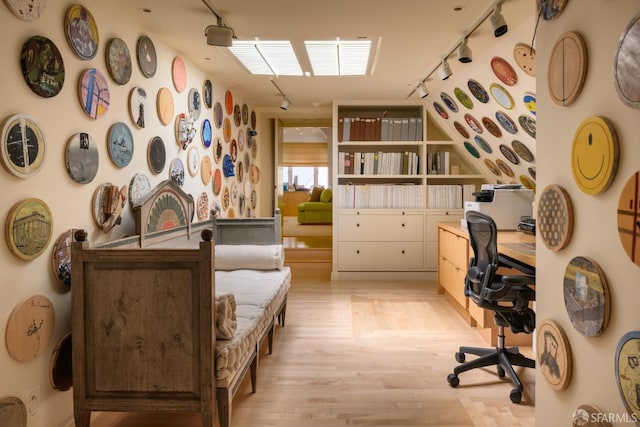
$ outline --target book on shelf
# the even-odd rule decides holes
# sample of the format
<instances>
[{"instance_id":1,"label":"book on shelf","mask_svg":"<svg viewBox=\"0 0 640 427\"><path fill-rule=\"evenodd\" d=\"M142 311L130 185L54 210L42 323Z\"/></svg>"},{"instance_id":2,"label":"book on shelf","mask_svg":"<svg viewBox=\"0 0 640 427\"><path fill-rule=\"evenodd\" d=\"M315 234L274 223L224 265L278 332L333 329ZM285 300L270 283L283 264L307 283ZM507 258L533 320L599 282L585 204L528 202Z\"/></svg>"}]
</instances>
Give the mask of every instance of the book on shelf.
<instances>
[{"instance_id":1,"label":"book on shelf","mask_svg":"<svg viewBox=\"0 0 640 427\"><path fill-rule=\"evenodd\" d=\"M361 141L421 141L423 134L421 117L398 117L394 118L386 117L386 111L382 117L342 117L338 118L338 142Z\"/></svg>"},{"instance_id":2,"label":"book on shelf","mask_svg":"<svg viewBox=\"0 0 640 427\"><path fill-rule=\"evenodd\" d=\"M370 151L372 152L338 152L338 174L367 175L419 175L419 158L418 153L409 151L397 152Z\"/></svg>"},{"instance_id":3,"label":"book on shelf","mask_svg":"<svg viewBox=\"0 0 640 427\"><path fill-rule=\"evenodd\" d=\"M358 185L351 184L347 185L338 185L338 208L349 209L359 208L378 209L408 209L413 208L420 209L424 207L424 186L415 184L376 184Z\"/></svg>"},{"instance_id":4,"label":"book on shelf","mask_svg":"<svg viewBox=\"0 0 640 427\"><path fill-rule=\"evenodd\" d=\"M439 152L428 153L427 156L428 174L433 175L450 175L450 152L446 151L437 151Z\"/></svg>"},{"instance_id":5,"label":"book on shelf","mask_svg":"<svg viewBox=\"0 0 640 427\"><path fill-rule=\"evenodd\" d=\"M473 200L473 193L475 190L475 185L471 184L455 184L451 185L427 185L427 208L432 209L464 209L464 202Z\"/></svg>"}]
</instances>

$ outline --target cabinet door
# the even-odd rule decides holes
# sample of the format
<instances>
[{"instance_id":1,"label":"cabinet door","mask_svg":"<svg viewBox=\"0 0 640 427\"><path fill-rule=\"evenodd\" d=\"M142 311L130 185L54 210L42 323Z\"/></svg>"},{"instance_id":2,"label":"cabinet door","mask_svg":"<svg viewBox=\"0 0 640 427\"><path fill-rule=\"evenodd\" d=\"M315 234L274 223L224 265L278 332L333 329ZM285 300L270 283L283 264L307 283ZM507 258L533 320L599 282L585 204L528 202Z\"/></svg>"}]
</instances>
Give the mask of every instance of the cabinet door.
<instances>
[{"instance_id":1,"label":"cabinet door","mask_svg":"<svg viewBox=\"0 0 640 427\"><path fill-rule=\"evenodd\" d=\"M424 259L424 247L422 242L338 242L338 269L342 271L402 271L419 270L423 269Z\"/></svg>"},{"instance_id":2,"label":"cabinet door","mask_svg":"<svg viewBox=\"0 0 640 427\"><path fill-rule=\"evenodd\" d=\"M423 227L424 217L421 213L377 214L339 214L337 232L339 241L424 241L424 229Z\"/></svg>"}]
</instances>

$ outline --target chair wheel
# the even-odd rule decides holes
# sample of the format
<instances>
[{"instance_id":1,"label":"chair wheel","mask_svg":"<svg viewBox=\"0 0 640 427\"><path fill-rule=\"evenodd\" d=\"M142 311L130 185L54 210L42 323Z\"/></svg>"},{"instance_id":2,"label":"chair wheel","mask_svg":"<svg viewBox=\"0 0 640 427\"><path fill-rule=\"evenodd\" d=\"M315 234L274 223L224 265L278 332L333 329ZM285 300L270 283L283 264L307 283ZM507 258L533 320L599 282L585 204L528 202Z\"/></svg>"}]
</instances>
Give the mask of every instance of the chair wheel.
<instances>
[{"instance_id":1,"label":"chair wheel","mask_svg":"<svg viewBox=\"0 0 640 427\"><path fill-rule=\"evenodd\" d=\"M522 392L516 389L512 389L510 393L510 399L512 402L517 404L521 402L522 396Z\"/></svg>"},{"instance_id":2,"label":"chair wheel","mask_svg":"<svg viewBox=\"0 0 640 427\"><path fill-rule=\"evenodd\" d=\"M498 364L497 369L497 374L499 378L504 378L506 374L505 375L505 370L500 366Z\"/></svg>"},{"instance_id":3,"label":"chair wheel","mask_svg":"<svg viewBox=\"0 0 640 427\"><path fill-rule=\"evenodd\" d=\"M456 387L459 385L459 379L457 375L452 373L447 376L447 380L450 386L455 388Z\"/></svg>"},{"instance_id":4,"label":"chair wheel","mask_svg":"<svg viewBox=\"0 0 640 427\"><path fill-rule=\"evenodd\" d=\"M465 356L466 355L462 352L456 352L455 355L455 360L459 363L464 363L466 359Z\"/></svg>"}]
</instances>

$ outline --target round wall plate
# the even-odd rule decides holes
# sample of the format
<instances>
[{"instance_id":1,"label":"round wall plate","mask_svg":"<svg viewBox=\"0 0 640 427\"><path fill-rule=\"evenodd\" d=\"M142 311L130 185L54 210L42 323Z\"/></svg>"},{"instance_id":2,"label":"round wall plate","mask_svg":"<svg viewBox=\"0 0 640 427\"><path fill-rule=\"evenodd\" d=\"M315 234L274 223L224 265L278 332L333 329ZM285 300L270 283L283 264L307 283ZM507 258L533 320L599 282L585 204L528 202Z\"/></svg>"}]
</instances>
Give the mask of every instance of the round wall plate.
<instances>
[{"instance_id":1,"label":"round wall plate","mask_svg":"<svg viewBox=\"0 0 640 427\"><path fill-rule=\"evenodd\" d=\"M640 267L640 170L629 178L622 190L619 199L617 214L618 234L625 252L634 264Z\"/></svg>"},{"instance_id":2,"label":"round wall plate","mask_svg":"<svg viewBox=\"0 0 640 427\"><path fill-rule=\"evenodd\" d=\"M548 385L553 389L557 391L565 389L571 380L572 366L571 350L565 334L561 327L553 320L548 319L542 321L537 327L537 364L536 368L540 370Z\"/></svg>"},{"instance_id":3,"label":"round wall plate","mask_svg":"<svg viewBox=\"0 0 640 427\"><path fill-rule=\"evenodd\" d=\"M212 107L213 89L211 80L207 79L203 82L202 94L203 96L203 102L205 106L209 109L213 108Z\"/></svg>"},{"instance_id":4,"label":"round wall plate","mask_svg":"<svg viewBox=\"0 0 640 427\"><path fill-rule=\"evenodd\" d=\"M211 128L211 123L208 119L204 119L202 123L202 127L201 132L202 143L205 148L209 148L211 146L213 135L212 126Z\"/></svg>"},{"instance_id":5,"label":"round wall plate","mask_svg":"<svg viewBox=\"0 0 640 427\"><path fill-rule=\"evenodd\" d=\"M232 115L233 113L234 102L233 101L233 95L231 91L227 90L225 93L225 110L228 115Z\"/></svg>"},{"instance_id":6,"label":"round wall plate","mask_svg":"<svg viewBox=\"0 0 640 427\"><path fill-rule=\"evenodd\" d=\"M90 117L94 119L98 119L105 115L109 108L110 104L110 93L107 81L105 77L100 71L95 68L89 68L82 72L80 76L78 90L79 101L84 112Z\"/></svg>"},{"instance_id":7,"label":"round wall plate","mask_svg":"<svg viewBox=\"0 0 640 427\"><path fill-rule=\"evenodd\" d=\"M111 160L117 167L121 168L127 166L130 162L133 156L134 148L134 142L132 133L128 126L123 122L117 122L110 127L108 135L108 149Z\"/></svg>"},{"instance_id":8,"label":"round wall plate","mask_svg":"<svg viewBox=\"0 0 640 427\"><path fill-rule=\"evenodd\" d=\"M97 52L99 43L99 37L97 25L90 11L80 4L72 4L66 11L64 21L65 34L71 48L78 57L84 60L88 60L94 58Z\"/></svg>"},{"instance_id":9,"label":"round wall plate","mask_svg":"<svg viewBox=\"0 0 640 427\"><path fill-rule=\"evenodd\" d=\"M537 9L541 14L544 20L552 20L558 17L563 11L566 7L569 0L537 0Z\"/></svg>"},{"instance_id":10,"label":"round wall plate","mask_svg":"<svg viewBox=\"0 0 640 427\"><path fill-rule=\"evenodd\" d=\"M529 148L522 142L517 140L513 140L511 144L514 150L520 158L525 161L530 163L535 161L535 157Z\"/></svg>"},{"instance_id":11,"label":"round wall plate","mask_svg":"<svg viewBox=\"0 0 640 427\"><path fill-rule=\"evenodd\" d=\"M518 83L518 78L517 74L511 65L504 58L498 57L494 57L491 61L491 68L494 73L499 80L505 84L509 86L514 86Z\"/></svg>"},{"instance_id":12,"label":"round wall plate","mask_svg":"<svg viewBox=\"0 0 640 427\"><path fill-rule=\"evenodd\" d=\"M586 257L579 256L573 258L566 267L564 276L563 289L565 307L569 317L575 329L583 335L589 337L599 336L608 324L611 306L608 284L603 271L595 261Z\"/></svg>"},{"instance_id":13,"label":"round wall plate","mask_svg":"<svg viewBox=\"0 0 640 427\"><path fill-rule=\"evenodd\" d=\"M155 135L150 141L148 145L147 154L147 158L148 164L151 170L155 174L161 173L164 169L166 161L166 151L164 143L161 137Z\"/></svg>"},{"instance_id":14,"label":"round wall plate","mask_svg":"<svg viewBox=\"0 0 640 427\"><path fill-rule=\"evenodd\" d=\"M144 128L146 123L146 119L148 112L148 105L147 101L148 99L146 90L140 87L133 87L130 92L129 97L129 110L132 121L137 128Z\"/></svg>"},{"instance_id":15,"label":"round wall plate","mask_svg":"<svg viewBox=\"0 0 640 427\"><path fill-rule=\"evenodd\" d=\"M1 156L2 162L6 169L12 174L21 178L27 178L37 173L43 167L46 157L46 146L45 139L40 127L34 119L27 115L23 114L17 114L7 118L4 122L2 127L1 142Z\"/></svg>"},{"instance_id":16,"label":"round wall plate","mask_svg":"<svg viewBox=\"0 0 640 427\"><path fill-rule=\"evenodd\" d=\"M640 38L640 15L636 15L628 25L620 38L615 58L615 70L614 74L616 90L620 98L625 104L634 108L640 108L640 83L637 78L637 71L640 66L640 46L638 42Z\"/></svg>"},{"instance_id":17,"label":"round wall plate","mask_svg":"<svg viewBox=\"0 0 640 427\"><path fill-rule=\"evenodd\" d=\"M468 109L473 109L473 102L471 99L464 90L458 87L454 88L454 94L460 103Z\"/></svg>"},{"instance_id":18,"label":"round wall plate","mask_svg":"<svg viewBox=\"0 0 640 427\"><path fill-rule=\"evenodd\" d=\"M571 153L571 164L574 181L583 192L593 195L604 192L611 184L616 174L618 167L619 155L618 140L615 130L609 120L598 116L592 116L583 121L579 126L574 136Z\"/></svg>"},{"instance_id":19,"label":"round wall plate","mask_svg":"<svg viewBox=\"0 0 640 427\"><path fill-rule=\"evenodd\" d=\"M514 48L513 53L515 62L520 68L523 71L528 75L532 77L536 77L536 51L530 46L523 43L518 43Z\"/></svg>"},{"instance_id":20,"label":"round wall plate","mask_svg":"<svg viewBox=\"0 0 640 427\"><path fill-rule=\"evenodd\" d=\"M27 414L26 407L21 399L14 396L0 397L0 419L3 419L3 427L27 427Z\"/></svg>"},{"instance_id":21,"label":"round wall plate","mask_svg":"<svg viewBox=\"0 0 640 427\"><path fill-rule=\"evenodd\" d=\"M150 38L146 36L140 36L137 41L136 50L137 58L139 67L143 76L149 78L155 75L157 68L157 58L154 44Z\"/></svg>"},{"instance_id":22,"label":"round wall plate","mask_svg":"<svg viewBox=\"0 0 640 427\"><path fill-rule=\"evenodd\" d=\"M187 76L186 65L181 57L174 57L172 64L172 78L174 87L178 93L182 93L186 88L187 80Z\"/></svg>"},{"instance_id":23,"label":"round wall plate","mask_svg":"<svg viewBox=\"0 0 640 427\"><path fill-rule=\"evenodd\" d=\"M635 419L640 419L640 397L638 387L640 380L638 373L638 369L640 358L640 331L632 331L625 334L620 340L617 346L615 357L615 369L616 381L619 393L629 414L635 417Z\"/></svg>"},{"instance_id":24,"label":"round wall plate","mask_svg":"<svg viewBox=\"0 0 640 427\"><path fill-rule=\"evenodd\" d=\"M6 334L6 344L8 352L14 359L20 362L29 362L35 359L46 349L53 334L55 323L55 312L53 304L46 296L40 295L34 295L25 299L16 306L12 312L7 323Z\"/></svg>"},{"instance_id":25,"label":"round wall plate","mask_svg":"<svg viewBox=\"0 0 640 427\"><path fill-rule=\"evenodd\" d=\"M68 175L76 182L83 184L89 183L94 179L97 174L99 163L99 153L97 145L93 139L88 133L81 132L73 135L67 143L65 155L65 163Z\"/></svg>"},{"instance_id":26,"label":"round wall plate","mask_svg":"<svg viewBox=\"0 0 640 427\"><path fill-rule=\"evenodd\" d=\"M43 97L52 97L58 94L61 90L63 86L65 78L65 68L63 58L56 45L52 41L45 37L39 36L32 36L23 45L20 56L20 64L25 81L32 91Z\"/></svg>"},{"instance_id":27,"label":"round wall plate","mask_svg":"<svg viewBox=\"0 0 640 427\"><path fill-rule=\"evenodd\" d=\"M184 168L184 164L180 158L174 158L170 164L169 174L169 178L181 188L184 184L185 177Z\"/></svg>"},{"instance_id":28,"label":"round wall plate","mask_svg":"<svg viewBox=\"0 0 640 427\"><path fill-rule=\"evenodd\" d=\"M52 236L53 222L51 211L45 202L36 198L27 198L13 205L7 217L5 232L6 241L11 252L18 257L24 260L31 260L42 254L47 248Z\"/></svg>"},{"instance_id":29,"label":"round wall plate","mask_svg":"<svg viewBox=\"0 0 640 427\"><path fill-rule=\"evenodd\" d=\"M577 32L565 32L555 43L551 52L548 68L548 87L552 100L557 104L563 106L567 106L573 103L577 98L581 92L586 78L587 68L587 50L583 39Z\"/></svg>"},{"instance_id":30,"label":"round wall plate","mask_svg":"<svg viewBox=\"0 0 640 427\"><path fill-rule=\"evenodd\" d=\"M487 92L481 84L477 81L473 79L469 79L467 85L473 96L481 102L486 104L490 101L489 96Z\"/></svg>"},{"instance_id":31,"label":"round wall plate","mask_svg":"<svg viewBox=\"0 0 640 427\"><path fill-rule=\"evenodd\" d=\"M158 117L160 121L163 125L167 125L173 121L174 111L174 103L173 96L170 90L166 87L162 87L164 88L159 89L156 102Z\"/></svg>"},{"instance_id":32,"label":"round wall plate","mask_svg":"<svg viewBox=\"0 0 640 427\"><path fill-rule=\"evenodd\" d=\"M584 404L578 407L572 416L572 427L611 427L611 423L607 420L607 416L598 408L592 405Z\"/></svg>"},{"instance_id":33,"label":"round wall plate","mask_svg":"<svg viewBox=\"0 0 640 427\"><path fill-rule=\"evenodd\" d=\"M68 287L67 289L70 290L71 282L71 246L74 240L74 234L77 229L69 229L61 234L56 241L53 246L51 261L52 272L55 278L62 284Z\"/></svg>"},{"instance_id":34,"label":"round wall plate","mask_svg":"<svg viewBox=\"0 0 640 427\"><path fill-rule=\"evenodd\" d=\"M514 101L512 97L508 91L502 86L496 83L490 84L490 92L495 101L502 107L507 110L513 109L514 105Z\"/></svg>"},{"instance_id":35,"label":"round wall plate","mask_svg":"<svg viewBox=\"0 0 640 427\"><path fill-rule=\"evenodd\" d=\"M198 120L200 116L202 108L202 105L200 93L197 88L190 88L188 95L188 111L190 115L193 120Z\"/></svg>"},{"instance_id":36,"label":"round wall plate","mask_svg":"<svg viewBox=\"0 0 640 427\"><path fill-rule=\"evenodd\" d=\"M573 209L571 200L564 188L557 185L549 185L543 189L540 195L537 212L537 228L546 247L550 250L556 252L566 247L571 239L573 228Z\"/></svg>"},{"instance_id":37,"label":"round wall plate","mask_svg":"<svg viewBox=\"0 0 640 427\"><path fill-rule=\"evenodd\" d=\"M46 0L4 0L4 2L11 12L17 17L26 21L32 21L37 19L44 15L46 8Z\"/></svg>"},{"instance_id":38,"label":"round wall plate","mask_svg":"<svg viewBox=\"0 0 640 427\"><path fill-rule=\"evenodd\" d=\"M70 389L73 383L72 372L72 350L71 333L68 333L60 338L55 347L51 356L50 363L50 377L49 375L50 384L55 390L62 391L66 391Z\"/></svg>"},{"instance_id":39,"label":"round wall plate","mask_svg":"<svg viewBox=\"0 0 640 427\"><path fill-rule=\"evenodd\" d=\"M191 176L195 176L199 170L200 162L200 156L199 152L195 146L190 146L187 152L187 167L188 171Z\"/></svg>"},{"instance_id":40,"label":"round wall plate","mask_svg":"<svg viewBox=\"0 0 640 427\"><path fill-rule=\"evenodd\" d=\"M132 65L131 56L127 45L121 38L111 38L107 44L105 53L108 72L115 82L121 85L124 85L129 82L132 72Z\"/></svg>"},{"instance_id":41,"label":"round wall plate","mask_svg":"<svg viewBox=\"0 0 640 427\"><path fill-rule=\"evenodd\" d=\"M147 195L151 192L151 185L150 181L148 177L142 173L136 173L130 181L129 190L129 202L131 207L139 206Z\"/></svg>"},{"instance_id":42,"label":"round wall plate","mask_svg":"<svg viewBox=\"0 0 640 427\"><path fill-rule=\"evenodd\" d=\"M208 185L211 180L212 176L212 162L210 156L205 154L202 158L200 166L200 173L201 179L204 185Z\"/></svg>"},{"instance_id":43,"label":"round wall plate","mask_svg":"<svg viewBox=\"0 0 640 427\"><path fill-rule=\"evenodd\" d=\"M198 197L196 205L197 217L198 221L206 221L209 217L209 200L208 196L206 192L202 192Z\"/></svg>"}]
</instances>

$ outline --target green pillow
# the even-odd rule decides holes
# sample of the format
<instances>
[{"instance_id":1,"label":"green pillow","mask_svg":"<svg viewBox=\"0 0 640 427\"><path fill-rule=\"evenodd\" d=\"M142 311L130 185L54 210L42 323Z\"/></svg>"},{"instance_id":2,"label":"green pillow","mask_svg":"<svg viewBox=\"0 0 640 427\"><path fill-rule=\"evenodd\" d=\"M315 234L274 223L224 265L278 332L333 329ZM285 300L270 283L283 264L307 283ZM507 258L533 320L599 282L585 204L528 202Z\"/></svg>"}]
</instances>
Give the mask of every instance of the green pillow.
<instances>
[{"instance_id":1,"label":"green pillow","mask_svg":"<svg viewBox=\"0 0 640 427\"><path fill-rule=\"evenodd\" d=\"M323 190L320 196L320 201L326 203L331 202L332 196L332 192L331 188L327 188Z\"/></svg>"}]
</instances>

